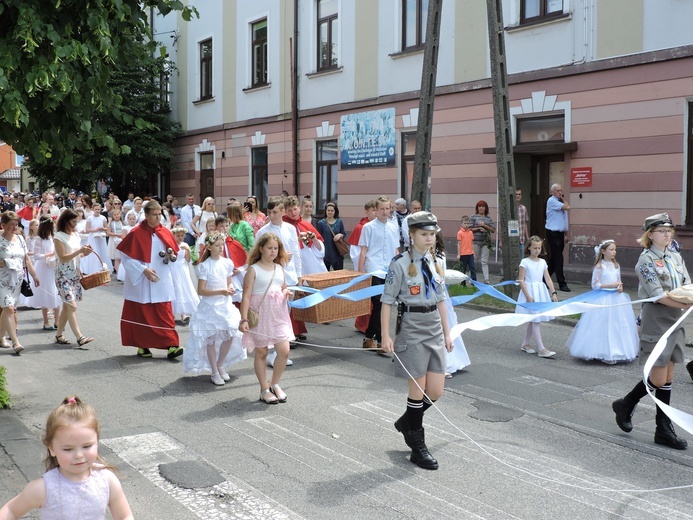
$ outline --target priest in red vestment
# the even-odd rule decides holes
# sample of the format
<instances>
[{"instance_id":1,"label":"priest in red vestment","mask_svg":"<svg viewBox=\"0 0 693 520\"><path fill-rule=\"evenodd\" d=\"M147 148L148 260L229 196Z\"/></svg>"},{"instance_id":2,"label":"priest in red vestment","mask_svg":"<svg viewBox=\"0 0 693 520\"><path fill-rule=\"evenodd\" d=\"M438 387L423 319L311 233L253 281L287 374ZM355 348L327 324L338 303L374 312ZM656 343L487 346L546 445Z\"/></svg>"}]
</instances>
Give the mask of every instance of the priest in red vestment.
<instances>
[{"instance_id":1,"label":"priest in red vestment","mask_svg":"<svg viewBox=\"0 0 693 520\"><path fill-rule=\"evenodd\" d=\"M167 349L167 356L170 360L183 354L183 349L179 344L171 302L174 297L172 270L172 262L178 253L179 248L171 232L160 224L162 212L160 204L153 200L147 202L144 209L145 220L131 230L117 247L121 254L121 260L126 273L124 284L124 302L121 320L121 337L123 346L133 346L138 348L137 355L144 358L152 357L151 349Z\"/></svg>"}]
</instances>

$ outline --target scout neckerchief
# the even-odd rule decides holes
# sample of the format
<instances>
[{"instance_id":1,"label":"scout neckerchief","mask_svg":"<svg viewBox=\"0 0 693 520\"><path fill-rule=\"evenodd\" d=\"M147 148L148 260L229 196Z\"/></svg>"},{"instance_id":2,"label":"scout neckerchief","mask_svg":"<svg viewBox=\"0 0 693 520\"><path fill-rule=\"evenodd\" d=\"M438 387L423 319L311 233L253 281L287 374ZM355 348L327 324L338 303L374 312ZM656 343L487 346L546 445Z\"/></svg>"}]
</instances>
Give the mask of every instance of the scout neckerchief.
<instances>
[{"instance_id":1,"label":"scout neckerchief","mask_svg":"<svg viewBox=\"0 0 693 520\"><path fill-rule=\"evenodd\" d=\"M438 289L432 273L428 264L428 260L426 256L422 256L421 260L422 268L422 272L424 280L426 298L429 299L430 295L430 291L429 288L432 288L434 292L438 293Z\"/></svg>"}]
</instances>

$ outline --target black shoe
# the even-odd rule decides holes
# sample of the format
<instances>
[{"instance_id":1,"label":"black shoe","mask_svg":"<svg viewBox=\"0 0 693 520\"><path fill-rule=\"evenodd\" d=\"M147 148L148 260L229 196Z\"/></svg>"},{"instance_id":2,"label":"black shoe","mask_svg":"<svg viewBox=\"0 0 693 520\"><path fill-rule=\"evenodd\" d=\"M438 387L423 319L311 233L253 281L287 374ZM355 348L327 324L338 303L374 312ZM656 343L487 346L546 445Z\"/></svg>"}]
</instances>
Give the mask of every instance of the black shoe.
<instances>
[{"instance_id":1,"label":"black shoe","mask_svg":"<svg viewBox=\"0 0 693 520\"><path fill-rule=\"evenodd\" d=\"M686 368L692 380L693 378L693 360L686 365Z\"/></svg>"},{"instance_id":2,"label":"black shoe","mask_svg":"<svg viewBox=\"0 0 693 520\"><path fill-rule=\"evenodd\" d=\"M296 337L297 340L301 341L305 341L307 338L308 337L304 334L298 334Z\"/></svg>"},{"instance_id":3,"label":"black shoe","mask_svg":"<svg viewBox=\"0 0 693 520\"><path fill-rule=\"evenodd\" d=\"M413 438L405 417L406 414L404 414L394 423L395 429L403 435L405 442L409 448L413 448L414 439Z\"/></svg>"},{"instance_id":4,"label":"black shoe","mask_svg":"<svg viewBox=\"0 0 693 520\"><path fill-rule=\"evenodd\" d=\"M412 430L409 432L412 438L413 444L410 461L424 469L433 470L438 469L438 462L430 453L425 443L424 436L424 429L423 428L416 430Z\"/></svg>"},{"instance_id":5,"label":"black shoe","mask_svg":"<svg viewBox=\"0 0 693 520\"><path fill-rule=\"evenodd\" d=\"M559 290L565 292L571 292L571 290L567 285L563 285L559 287Z\"/></svg>"},{"instance_id":6,"label":"black shoe","mask_svg":"<svg viewBox=\"0 0 693 520\"><path fill-rule=\"evenodd\" d=\"M620 429L626 432L631 432L633 428L632 421L632 417L635 407L630 405L623 399L618 399L612 403L612 408L616 415L616 422Z\"/></svg>"},{"instance_id":7,"label":"black shoe","mask_svg":"<svg viewBox=\"0 0 693 520\"><path fill-rule=\"evenodd\" d=\"M661 416L656 419L657 424L654 439L655 444L663 445L680 450L685 450L688 444L686 440L679 438L676 434L670 419L662 414Z\"/></svg>"},{"instance_id":8,"label":"black shoe","mask_svg":"<svg viewBox=\"0 0 693 520\"><path fill-rule=\"evenodd\" d=\"M184 350L184 348L179 346L170 346L168 350L167 358L170 359L174 359L183 354Z\"/></svg>"}]
</instances>

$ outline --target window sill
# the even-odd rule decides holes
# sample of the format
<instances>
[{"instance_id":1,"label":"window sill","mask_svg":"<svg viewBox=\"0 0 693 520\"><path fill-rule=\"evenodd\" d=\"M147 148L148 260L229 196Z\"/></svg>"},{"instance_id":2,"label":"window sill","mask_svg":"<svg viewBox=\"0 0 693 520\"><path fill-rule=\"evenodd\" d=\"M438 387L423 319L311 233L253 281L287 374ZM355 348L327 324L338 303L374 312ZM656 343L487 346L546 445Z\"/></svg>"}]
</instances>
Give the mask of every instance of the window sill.
<instances>
[{"instance_id":1,"label":"window sill","mask_svg":"<svg viewBox=\"0 0 693 520\"><path fill-rule=\"evenodd\" d=\"M414 55L424 54L424 46L413 48L407 49L402 51L389 54L388 56L393 59L397 59Z\"/></svg>"},{"instance_id":2,"label":"window sill","mask_svg":"<svg viewBox=\"0 0 693 520\"><path fill-rule=\"evenodd\" d=\"M212 102L214 101L214 97L209 97L211 98L200 99L193 101L193 105L198 105Z\"/></svg>"},{"instance_id":3,"label":"window sill","mask_svg":"<svg viewBox=\"0 0 693 520\"><path fill-rule=\"evenodd\" d=\"M510 33L520 31L526 29L534 28L538 26L546 25L550 25L556 23L561 23L572 19L572 14L568 13L560 16L545 18L534 21L517 24L518 25L508 26L504 28L506 32Z\"/></svg>"},{"instance_id":4,"label":"window sill","mask_svg":"<svg viewBox=\"0 0 693 520\"><path fill-rule=\"evenodd\" d=\"M330 69L326 69L318 71L312 72L306 74L306 77L311 78L339 73L343 72L343 66L338 66L340 67Z\"/></svg>"},{"instance_id":5,"label":"window sill","mask_svg":"<svg viewBox=\"0 0 693 520\"><path fill-rule=\"evenodd\" d=\"M268 89L271 87L271 83L267 83L265 84L248 87L242 89L242 92L247 93L248 93L260 90Z\"/></svg>"}]
</instances>

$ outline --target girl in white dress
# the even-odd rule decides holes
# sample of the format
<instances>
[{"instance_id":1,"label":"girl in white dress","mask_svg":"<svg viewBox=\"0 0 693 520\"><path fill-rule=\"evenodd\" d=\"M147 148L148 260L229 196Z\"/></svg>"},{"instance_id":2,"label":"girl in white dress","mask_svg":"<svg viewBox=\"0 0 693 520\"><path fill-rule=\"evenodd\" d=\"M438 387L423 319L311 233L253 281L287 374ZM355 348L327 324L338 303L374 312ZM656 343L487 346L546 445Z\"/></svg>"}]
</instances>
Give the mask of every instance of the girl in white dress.
<instances>
[{"instance_id":1,"label":"girl in white dress","mask_svg":"<svg viewBox=\"0 0 693 520\"><path fill-rule=\"evenodd\" d=\"M520 262L518 281L521 289L517 303L558 301L557 295L550 275L549 275L546 261L539 257L543 249L543 240L537 236L531 236L529 241L528 249L531 255ZM537 353L539 357L548 358L553 357L556 353L545 348L542 342L540 328L541 321L548 321L553 318L544 316L537 318L528 324L525 336L521 347L521 351L531 354ZM517 305L516 313L534 313L536 312ZM536 341L537 349L531 347L530 342L533 337Z\"/></svg>"},{"instance_id":2,"label":"girl in white dress","mask_svg":"<svg viewBox=\"0 0 693 520\"><path fill-rule=\"evenodd\" d=\"M176 227L171 231L180 249L173 269L173 273L175 298L172 302L172 307L174 315L180 315L181 323L188 324L190 319L190 315L196 310L200 300L194 285L191 279L189 266L190 260L190 247L183 241L187 230L183 227Z\"/></svg>"},{"instance_id":3,"label":"girl in white dress","mask_svg":"<svg viewBox=\"0 0 693 520\"><path fill-rule=\"evenodd\" d=\"M85 213L83 209L79 208L74 210L78 217L77 225L76 230L80 237L81 246L87 245L89 235L86 231L86 224Z\"/></svg>"},{"instance_id":4,"label":"girl in white dress","mask_svg":"<svg viewBox=\"0 0 693 520\"><path fill-rule=\"evenodd\" d=\"M286 403L287 396L278 384L285 368L289 353L289 343L295 339L289 314L288 301L293 298L293 293L287 289L283 267L288 261L288 256L278 236L270 232L262 235L256 242L248 257L247 269L243 285L243 298L241 304L241 314L243 318L240 322L239 329L243 334L243 346L250 352L254 350L254 365L256 376L260 385L260 400L268 404ZM267 355L270 348L274 349L277 353L273 368L271 383L267 383ZM248 313L251 308L258 312L259 318L257 325L250 330L248 319Z\"/></svg>"},{"instance_id":5,"label":"girl in white dress","mask_svg":"<svg viewBox=\"0 0 693 520\"><path fill-rule=\"evenodd\" d=\"M463 341L461 335L457 335L453 340L454 349L446 354L446 363L445 378L449 379L452 378L452 374L470 365L471 363ZM436 262L441 268L442 272L445 273L446 267L445 246L442 232L438 232L436 236L436 250L432 254ZM448 286L444 285L446 315L449 329L458 324L457 317L448 292Z\"/></svg>"},{"instance_id":6,"label":"girl in white dress","mask_svg":"<svg viewBox=\"0 0 693 520\"><path fill-rule=\"evenodd\" d=\"M633 360L638 356L639 340L634 314L631 305L618 305L630 302L630 298L623 290L620 274L620 266L615 259L617 248L614 240L606 240L595 248L595 261L592 278L592 288L596 290L601 289L615 289L592 303L610 305L607 307L584 312L566 343L574 357L588 360L596 359L608 364Z\"/></svg>"},{"instance_id":7,"label":"girl in white dress","mask_svg":"<svg viewBox=\"0 0 693 520\"><path fill-rule=\"evenodd\" d=\"M124 231L124 225L122 221L122 211L119 209L114 209L111 215L112 215L111 221L108 223L108 227L106 232L109 238L108 241L108 258L112 260L114 265L114 272L117 273L120 263L120 253L117 246L122 240L125 234Z\"/></svg>"},{"instance_id":8,"label":"girl in white dress","mask_svg":"<svg viewBox=\"0 0 693 520\"><path fill-rule=\"evenodd\" d=\"M230 366L246 358L246 353L242 346L241 335L238 330L241 315L231 302L231 296L235 291L231 282L234 267L231 260L222 256L225 238L222 234L214 232L207 235L206 250L198 265L198 292L200 296L200 302L190 321L190 332L187 345L183 354L184 373L212 372L211 378L213 383L220 386L231 379L225 370Z\"/></svg>"},{"instance_id":9,"label":"girl in white dress","mask_svg":"<svg viewBox=\"0 0 693 520\"><path fill-rule=\"evenodd\" d=\"M39 224L38 235L39 240L34 242L33 257L36 271L43 284L36 290L32 300L33 304L42 309L43 321L43 329L52 331L58 328L57 323L62 302L55 282L55 247L53 241L53 221L51 217L42 217ZM49 324L49 313L52 309L54 324Z\"/></svg>"},{"instance_id":10,"label":"girl in white dress","mask_svg":"<svg viewBox=\"0 0 693 520\"><path fill-rule=\"evenodd\" d=\"M87 218L86 227L86 231L89 235L87 244L91 246L93 251L98 254L101 260L96 255L91 254L83 258L80 263L80 268L83 275L87 275L95 273L103 269L103 264L108 258L107 242L106 241L107 222L106 217L101 215L101 207L99 203L94 203L92 216Z\"/></svg>"},{"instance_id":11,"label":"girl in white dress","mask_svg":"<svg viewBox=\"0 0 693 520\"><path fill-rule=\"evenodd\" d=\"M41 240L38 236L39 219L33 219L27 224L28 234L26 238L27 252L34 262L34 250ZM40 308L40 305L36 304L35 298L38 291L34 291L34 296L26 297L20 293L18 300L17 306L21 307Z\"/></svg>"},{"instance_id":12,"label":"girl in white dress","mask_svg":"<svg viewBox=\"0 0 693 520\"><path fill-rule=\"evenodd\" d=\"M126 217L126 224L123 228L123 237L129 233L135 226L137 222L136 214L132 213L128 213ZM118 267L117 272L117 280L123 282L125 279L125 270L121 261Z\"/></svg>"}]
</instances>

